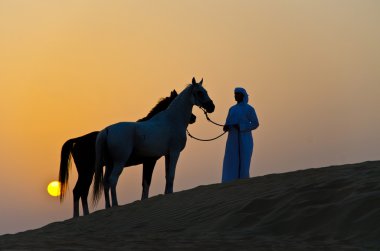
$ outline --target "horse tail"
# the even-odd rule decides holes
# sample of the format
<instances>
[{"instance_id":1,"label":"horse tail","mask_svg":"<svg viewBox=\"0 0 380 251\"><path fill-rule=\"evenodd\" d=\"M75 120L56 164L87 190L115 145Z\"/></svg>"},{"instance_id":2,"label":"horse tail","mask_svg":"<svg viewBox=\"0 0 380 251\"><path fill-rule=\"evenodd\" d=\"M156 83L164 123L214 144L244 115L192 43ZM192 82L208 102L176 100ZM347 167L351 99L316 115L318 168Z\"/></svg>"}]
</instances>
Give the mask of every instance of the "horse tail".
<instances>
[{"instance_id":1,"label":"horse tail","mask_svg":"<svg viewBox=\"0 0 380 251\"><path fill-rule=\"evenodd\" d=\"M68 139L63 145L61 151L60 169L59 172L60 191L60 201L62 202L66 193L68 185L69 174L69 170L71 166L71 160L73 147L76 139Z\"/></svg>"},{"instance_id":2,"label":"horse tail","mask_svg":"<svg viewBox=\"0 0 380 251\"><path fill-rule=\"evenodd\" d=\"M103 172L103 168L105 161L105 156L107 145L108 128L104 130L100 131L97 137L96 142L95 150L96 154L95 167L95 174L93 188L93 204L96 205L100 198L103 190L103 185L104 179Z\"/></svg>"}]
</instances>

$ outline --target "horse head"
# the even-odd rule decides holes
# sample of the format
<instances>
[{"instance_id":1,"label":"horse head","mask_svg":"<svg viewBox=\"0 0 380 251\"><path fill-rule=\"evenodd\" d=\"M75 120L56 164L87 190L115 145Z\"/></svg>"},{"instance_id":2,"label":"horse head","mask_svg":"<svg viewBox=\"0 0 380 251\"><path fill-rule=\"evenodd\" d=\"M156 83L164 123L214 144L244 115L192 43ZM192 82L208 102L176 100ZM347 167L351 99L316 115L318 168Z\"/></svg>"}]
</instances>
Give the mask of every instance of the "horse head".
<instances>
[{"instance_id":1,"label":"horse head","mask_svg":"<svg viewBox=\"0 0 380 251\"><path fill-rule=\"evenodd\" d=\"M171 92L170 96L170 100L173 101L178 95L177 91L175 89Z\"/></svg>"},{"instance_id":2,"label":"horse head","mask_svg":"<svg viewBox=\"0 0 380 251\"><path fill-rule=\"evenodd\" d=\"M192 80L192 100L193 104L200 107L205 109L208 113L212 113L214 111L215 107L214 103L213 102L208 95L207 91L203 88L202 83L203 85L203 78L198 84L195 79L194 77Z\"/></svg>"}]
</instances>

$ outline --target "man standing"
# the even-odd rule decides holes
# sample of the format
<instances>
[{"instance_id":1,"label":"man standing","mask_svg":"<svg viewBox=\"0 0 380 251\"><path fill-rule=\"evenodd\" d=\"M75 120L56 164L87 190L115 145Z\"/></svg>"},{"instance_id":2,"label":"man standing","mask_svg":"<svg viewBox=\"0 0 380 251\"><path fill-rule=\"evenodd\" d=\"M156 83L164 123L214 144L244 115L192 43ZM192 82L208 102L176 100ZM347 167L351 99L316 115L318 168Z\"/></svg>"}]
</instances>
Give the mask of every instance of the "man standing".
<instances>
[{"instance_id":1,"label":"man standing","mask_svg":"<svg viewBox=\"0 0 380 251\"><path fill-rule=\"evenodd\" d=\"M237 179L249 178L250 165L253 149L253 140L251 131L256 129L259 125L258 119L254 108L248 104L248 94L244 88L239 87L235 89L235 99L238 103L229 109L228 115L223 130L228 131L228 135L223 164L222 183Z\"/></svg>"}]
</instances>

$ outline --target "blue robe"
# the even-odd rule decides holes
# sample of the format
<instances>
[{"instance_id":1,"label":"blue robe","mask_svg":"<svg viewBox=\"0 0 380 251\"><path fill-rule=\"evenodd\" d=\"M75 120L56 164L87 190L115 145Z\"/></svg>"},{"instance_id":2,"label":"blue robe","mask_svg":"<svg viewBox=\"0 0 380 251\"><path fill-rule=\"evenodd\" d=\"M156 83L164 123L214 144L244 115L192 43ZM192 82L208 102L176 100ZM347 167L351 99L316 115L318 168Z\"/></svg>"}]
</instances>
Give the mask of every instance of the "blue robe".
<instances>
[{"instance_id":1,"label":"blue robe","mask_svg":"<svg viewBox=\"0 0 380 251\"><path fill-rule=\"evenodd\" d=\"M228 114L225 125L233 125L238 124L240 128L240 131L231 126L228 133L223 164L222 182L226 182L238 179L250 177L249 171L250 169L250 165L253 149L253 143L252 130L256 129L259 125L258 119L254 108L245 102L240 102L230 108Z\"/></svg>"}]
</instances>

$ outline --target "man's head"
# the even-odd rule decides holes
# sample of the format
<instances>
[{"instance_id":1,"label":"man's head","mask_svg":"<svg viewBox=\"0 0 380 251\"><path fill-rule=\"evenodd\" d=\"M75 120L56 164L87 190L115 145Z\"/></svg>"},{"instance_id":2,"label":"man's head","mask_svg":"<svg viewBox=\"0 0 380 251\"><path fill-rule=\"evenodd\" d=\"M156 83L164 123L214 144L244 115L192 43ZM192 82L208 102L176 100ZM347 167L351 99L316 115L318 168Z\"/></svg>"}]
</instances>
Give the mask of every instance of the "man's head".
<instances>
[{"instance_id":1,"label":"man's head","mask_svg":"<svg viewBox=\"0 0 380 251\"><path fill-rule=\"evenodd\" d=\"M235 100L239 103L241 102L248 103L248 95L245 89L241 87L236 87L234 91L235 95Z\"/></svg>"},{"instance_id":2,"label":"man's head","mask_svg":"<svg viewBox=\"0 0 380 251\"><path fill-rule=\"evenodd\" d=\"M236 92L234 93L235 101L237 101L239 103L243 101L244 97L244 94L240 92Z\"/></svg>"}]
</instances>

